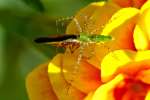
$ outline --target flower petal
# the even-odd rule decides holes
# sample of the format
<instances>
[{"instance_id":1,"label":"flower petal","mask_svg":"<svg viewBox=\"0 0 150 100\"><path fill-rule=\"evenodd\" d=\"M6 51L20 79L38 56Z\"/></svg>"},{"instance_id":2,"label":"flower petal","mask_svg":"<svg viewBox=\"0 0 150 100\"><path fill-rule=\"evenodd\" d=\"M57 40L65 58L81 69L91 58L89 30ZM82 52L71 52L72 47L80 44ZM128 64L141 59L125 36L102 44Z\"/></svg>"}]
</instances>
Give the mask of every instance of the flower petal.
<instances>
[{"instance_id":1,"label":"flower petal","mask_svg":"<svg viewBox=\"0 0 150 100\"><path fill-rule=\"evenodd\" d=\"M57 96L59 100L83 100L83 99L85 95L85 94L80 91L69 84L65 79L62 72L62 60L63 54L57 54L49 64L48 67L49 80L50 80L55 93L56 93Z\"/></svg>"},{"instance_id":2,"label":"flower petal","mask_svg":"<svg viewBox=\"0 0 150 100\"><path fill-rule=\"evenodd\" d=\"M114 3L112 2L108 2L106 3L94 11L90 18L89 19L89 24L88 24L86 29L88 29L84 31L89 32L93 33L91 34L95 33L100 34L102 31L105 25L106 23L107 25L108 20L111 18L114 13L120 9L121 8Z\"/></svg>"},{"instance_id":3,"label":"flower petal","mask_svg":"<svg viewBox=\"0 0 150 100\"><path fill-rule=\"evenodd\" d=\"M102 61L101 66L101 73L102 81L105 82L111 79L112 77L116 72L119 68L128 63L131 62L134 57L133 54L134 56L134 52L132 51L125 51L121 50L117 50L115 51L110 53L106 55Z\"/></svg>"},{"instance_id":4,"label":"flower petal","mask_svg":"<svg viewBox=\"0 0 150 100\"><path fill-rule=\"evenodd\" d=\"M134 7L139 8L148 0L110 0L108 1L112 1L116 3L122 7Z\"/></svg>"},{"instance_id":5,"label":"flower petal","mask_svg":"<svg viewBox=\"0 0 150 100\"><path fill-rule=\"evenodd\" d=\"M140 27L138 24L137 24L134 31L134 36L133 34L135 46L137 50L145 50L149 48L149 42L147 41L149 41L145 33Z\"/></svg>"},{"instance_id":6,"label":"flower petal","mask_svg":"<svg viewBox=\"0 0 150 100\"><path fill-rule=\"evenodd\" d=\"M150 100L150 88L149 91L148 91L146 96L145 99L146 100Z\"/></svg>"},{"instance_id":7,"label":"flower petal","mask_svg":"<svg viewBox=\"0 0 150 100\"><path fill-rule=\"evenodd\" d=\"M92 100L92 99L94 92L92 92L88 93L88 95L83 99L86 100Z\"/></svg>"},{"instance_id":8,"label":"flower petal","mask_svg":"<svg viewBox=\"0 0 150 100\"><path fill-rule=\"evenodd\" d=\"M138 51L136 54L136 58L135 56L134 61L136 61L149 60L150 58L150 50L146 50L142 51Z\"/></svg>"},{"instance_id":9,"label":"flower petal","mask_svg":"<svg viewBox=\"0 0 150 100\"><path fill-rule=\"evenodd\" d=\"M141 12L145 11L145 10L150 8L150 0L146 0L148 1L144 3L144 4L141 8Z\"/></svg>"},{"instance_id":10,"label":"flower petal","mask_svg":"<svg viewBox=\"0 0 150 100\"><path fill-rule=\"evenodd\" d=\"M136 76L137 79L142 81L143 83L150 84L150 69L146 70L148 69L144 70L143 70L139 72L137 78Z\"/></svg>"},{"instance_id":11,"label":"flower petal","mask_svg":"<svg viewBox=\"0 0 150 100\"><path fill-rule=\"evenodd\" d=\"M72 84L72 85L80 90L85 93L89 93L89 92L94 90L98 87L99 87L101 83L100 78L100 70L96 68L90 64L85 61L87 60L84 60L84 59L79 62L78 62L77 58L79 57L75 58L76 57L69 54L67 54L63 56L63 69L67 71L65 73L64 71L64 76L67 81L68 82Z\"/></svg>"},{"instance_id":12,"label":"flower petal","mask_svg":"<svg viewBox=\"0 0 150 100\"><path fill-rule=\"evenodd\" d=\"M132 5L131 6L138 8L139 8L147 1L149 0L132 0Z\"/></svg>"},{"instance_id":13,"label":"flower petal","mask_svg":"<svg viewBox=\"0 0 150 100\"><path fill-rule=\"evenodd\" d=\"M101 71L102 81L104 81L104 82L109 80L113 78L116 74L120 73L124 73L124 74L132 76L143 70L148 69L150 69L150 56L146 56L149 55L150 55L150 50L144 51L140 51L136 52L132 51L126 51L119 50L112 52L112 55L111 53L106 56L102 62ZM148 81L145 79L146 82L150 82ZM110 69L111 66L111 71Z\"/></svg>"},{"instance_id":14,"label":"flower petal","mask_svg":"<svg viewBox=\"0 0 150 100\"><path fill-rule=\"evenodd\" d=\"M82 32L93 33L101 32L99 31L102 30L103 26L104 25L105 25L108 20L112 15L115 12L119 9L120 9L120 7L111 2L110 3L106 3L101 1L102 2L99 2L93 3L82 9L77 13L75 17L77 20L81 28L82 28ZM66 33L69 34L78 34L79 32L79 28L77 24L76 24L74 20L67 26L67 28Z\"/></svg>"},{"instance_id":15,"label":"flower petal","mask_svg":"<svg viewBox=\"0 0 150 100\"><path fill-rule=\"evenodd\" d=\"M41 65L30 73L28 75L26 79L26 84L27 90L29 97L30 100L58 100L54 92L53 91L51 84L49 81L48 76L47 70L48 64L44 64L42 65Z\"/></svg>"},{"instance_id":16,"label":"flower petal","mask_svg":"<svg viewBox=\"0 0 150 100\"><path fill-rule=\"evenodd\" d=\"M114 100L115 99L113 95L113 91L117 85L118 85L124 80L124 76L120 74L119 75L114 78L114 79L107 83L102 85L98 88L97 89L94 94L92 99L90 100L99 100L99 98L102 100Z\"/></svg>"},{"instance_id":17,"label":"flower petal","mask_svg":"<svg viewBox=\"0 0 150 100\"><path fill-rule=\"evenodd\" d=\"M108 43L108 47L111 47L112 50L117 49L134 49L133 38L133 32L134 26L136 22L136 19L139 14L139 10L135 8L124 8L120 10L113 15L108 24L107 23L103 30L102 35L111 35L114 39L114 41ZM123 41L125 42L122 42Z\"/></svg>"},{"instance_id":18,"label":"flower petal","mask_svg":"<svg viewBox=\"0 0 150 100\"><path fill-rule=\"evenodd\" d=\"M142 14L141 14L135 29L134 34L134 42L137 50L143 50L150 49L150 42L149 44L150 38L150 27L149 29L150 24L149 26L150 20L150 8L145 10L144 10Z\"/></svg>"},{"instance_id":19,"label":"flower petal","mask_svg":"<svg viewBox=\"0 0 150 100\"><path fill-rule=\"evenodd\" d=\"M131 6L132 2L131 0L109 0L109 2L114 2L120 6L123 7L127 7Z\"/></svg>"},{"instance_id":20,"label":"flower petal","mask_svg":"<svg viewBox=\"0 0 150 100\"><path fill-rule=\"evenodd\" d=\"M101 73L102 81L106 82L107 81L114 77L114 75L119 74L117 73L122 73L130 75L134 75L135 74L141 70L148 69L150 68L150 50L144 51L138 51L138 52L126 50L117 50L113 52L108 54L109 55L106 55L101 64ZM111 71L110 69L111 67Z\"/></svg>"}]
</instances>

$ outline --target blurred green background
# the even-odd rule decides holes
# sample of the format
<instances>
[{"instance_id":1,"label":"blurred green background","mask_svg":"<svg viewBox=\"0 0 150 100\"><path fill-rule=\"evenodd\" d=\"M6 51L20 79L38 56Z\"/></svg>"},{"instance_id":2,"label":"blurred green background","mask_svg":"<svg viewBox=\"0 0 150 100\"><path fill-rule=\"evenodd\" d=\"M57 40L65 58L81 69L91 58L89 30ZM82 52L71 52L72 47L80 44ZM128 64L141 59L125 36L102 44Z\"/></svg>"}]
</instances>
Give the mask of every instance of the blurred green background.
<instances>
[{"instance_id":1,"label":"blurred green background","mask_svg":"<svg viewBox=\"0 0 150 100\"><path fill-rule=\"evenodd\" d=\"M74 15L78 10L91 2L96 1L97 0L0 0L0 100L28 100L28 98L25 87L25 78L28 73L34 68L40 64L46 62L50 59L57 53L56 48L50 46L42 45L38 45L33 42L34 38L38 36L47 35L56 33L57 35L57 29L59 29L59 33L63 33L64 29L64 28L59 27L59 24L56 28L56 19L68 17Z\"/></svg>"}]
</instances>

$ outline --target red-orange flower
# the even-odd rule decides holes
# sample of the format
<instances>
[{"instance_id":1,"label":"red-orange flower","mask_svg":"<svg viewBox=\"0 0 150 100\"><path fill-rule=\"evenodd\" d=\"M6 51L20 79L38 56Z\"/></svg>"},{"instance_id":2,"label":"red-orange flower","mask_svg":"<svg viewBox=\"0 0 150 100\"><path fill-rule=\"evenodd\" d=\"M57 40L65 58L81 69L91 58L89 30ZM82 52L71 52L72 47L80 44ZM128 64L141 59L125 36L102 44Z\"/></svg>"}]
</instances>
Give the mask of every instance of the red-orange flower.
<instances>
[{"instance_id":1,"label":"red-orange flower","mask_svg":"<svg viewBox=\"0 0 150 100\"><path fill-rule=\"evenodd\" d=\"M102 66L101 73L102 71L101 77L102 75L102 81L105 83L99 87L95 92L93 95L92 100L98 100L98 98L102 98L102 100L150 100L146 98L149 98L150 86L149 74L150 66L150 56L146 56L149 55L150 55L150 51L149 50L145 51L138 51L138 52L126 50L118 50L109 54L103 59L101 68ZM109 61L111 60L112 62ZM109 68L109 72L108 70Z\"/></svg>"}]
</instances>

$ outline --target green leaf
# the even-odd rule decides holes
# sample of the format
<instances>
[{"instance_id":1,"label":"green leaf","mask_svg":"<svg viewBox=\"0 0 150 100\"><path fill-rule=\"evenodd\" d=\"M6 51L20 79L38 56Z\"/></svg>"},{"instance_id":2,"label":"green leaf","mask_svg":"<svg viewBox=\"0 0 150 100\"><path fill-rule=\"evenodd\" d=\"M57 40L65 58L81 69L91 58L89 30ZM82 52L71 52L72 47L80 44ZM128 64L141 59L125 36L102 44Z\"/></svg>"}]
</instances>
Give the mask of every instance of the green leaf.
<instances>
[{"instance_id":1,"label":"green leaf","mask_svg":"<svg viewBox=\"0 0 150 100\"><path fill-rule=\"evenodd\" d=\"M41 1L42 0L23 0L26 4L41 12L44 12L45 10L43 5Z\"/></svg>"}]
</instances>

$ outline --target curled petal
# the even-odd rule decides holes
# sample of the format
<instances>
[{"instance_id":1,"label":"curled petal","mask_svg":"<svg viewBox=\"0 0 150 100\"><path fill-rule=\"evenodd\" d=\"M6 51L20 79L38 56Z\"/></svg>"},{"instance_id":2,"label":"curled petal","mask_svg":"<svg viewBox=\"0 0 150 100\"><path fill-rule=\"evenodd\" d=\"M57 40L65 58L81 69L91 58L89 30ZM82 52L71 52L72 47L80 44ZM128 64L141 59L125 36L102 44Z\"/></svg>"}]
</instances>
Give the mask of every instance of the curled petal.
<instances>
[{"instance_id":1,"label":"curled petal","mask_svg":"<svg viewBox=\"0 0 150 100\"><path fill-rule=\"evenodd\" d=\"M132 0L132 5L131 6L138 8L139 8L147 1L149 0Z\"/></svg>"},{"instance_id":2,"label":"curled petal","mask_svg":"<svg viewBox=\"0 0 150 100\"><path fill-rule=\"evenodd\" d=\"M150 100L150 88L149 91L148 91L146 96L145 99L146 100Z\"/></svg>"},{"instance_id":3,"label":"curled petal","mask_svg":"<svg viewBox=\"0 0 150 100\"><path fill-rule=\"evenodd\" d=\"M68 82L72 84L72 85L80 90L85 93L89 93L89 92L94 90L98 87L99 87L101 83L100 78L100 70L87 62L84 59L79 62L78 61L77 59L79 59L73 56L68 54L67 54L63 56L63 69L67 71L65 73L64 71L64 76L67 81ZM79 66L78 64L79 63Z\"/></svg>"},{"instance_id":4,"label":"curled petal","mask_svg":"<svg viewBox=\"0 0 150 100\"><path fill-rule=\"evenodd\" d=\"M85 96L84 100L92 100L92 99L94 92L89 92L91 93L88 93L86 97Z\"/></svg>"},{"instance_id":5,"label":"curled petal","mask_svg":"<svg viewBox=\"0 0 150 100\"><path fill-rule=\"evenodd\" d=\"M144 3L144 4L141 8L141 12L145 11L145 10L150 8L150 0L146 0L148 1Z\"/></svg>"},{"instance_id":6,"label":"curled petal","mask_svg":"<svg viewBox=\"0 0 150 100\"><path fill-rule=\"evenodd\" d=\"M89 24L88 24L86 29L88 29L84 31L89 32L91 32L92 35L94 33L101 34L102 31L105 25L106 23L107 25L107 23L114 13L120 9L121 8L114 3L112 2L108 2L106 3L94 11L90 18L89 19Z\"/></svg>"},{"instance_id":7,"label":"curled petal","mask_svg":"<svg viewBox=\"0 0 150 100\"><path fill-rule=\"evenodd\" d=\"M62 72L62 58L63 54L60 54L56 55L50 63L49 62L48 69L49 79L52 85L54 91L59 100L82 100L85 95L85 94L80 91L68 83L65 79Z\"/></svg>"},{"instance_id":8,"label":"curled petal","mask_svg":"<svg viewBox=\"0 0 150 100\"><path fill-rule=\"evenodd\" d=\"M117 51L112 52L105 56L103 60L102 59L101 68L101 73L102 81L105 82L111 79L114 74L115 74L118 69L124 65L125 65L132 61L134 57L133 54L134 56L135 52L131 51L115 50Z\"/></svg>"},{"instance_id":9,"label":"curled petal","mask_svg":"<svg viewBox=\"0 0 150 100\"><path fill-rule=\"evenodd\" d=\"M148 0L110 0L108 1L113 1L114 2L122 7L134 7L139 8Z\"/></svg>"},{"instance_id":10,"label":"curled petal","mask_svg":"<svg viewBox=\"0 0 150 100\"><path fill-rule=\"evenodd\" d=\"M95 2L97 3L93 3L82 9L77 13L75 17L78 20L76 21L80 24L77 25L73 19L70 24L67 27L66 33L69 34L79 34L80 32L79 26L80 28L81 26L81 31L83 32L87 32L87 34L97 33L101 31L103 28L103 27L107 22L112 15L114 13L121 8L114 3L112 2L107 3L105 2Z\"/></svg>"},{"instance_id":11,"label":"curled petal","mask_svg":"<svg viewBox=\"0 0 150 100\"><path fill-rule=\"evenodd\" d=\"M114 96L113 95L114 90L116 86L120 84L124 79L124 76L121 74L119 74L119 75L114 78L114 79L107 83L102 85L98 88L97 89L94 94L91 100L99 100L99 98L102 100L115 100Z\"/></svg>"},{"instance_id":12,"label":"curled petal","mask_svg":"<svg viewBox=\"0 0 150 100\"><path fill-rule=\"evenodd\" d=\"M150 42L149 44L150 38L150 27L149 29L150 24L149 26L150 20L150 8L145 10L144 10L140 16L138 22L134 31L134 40L135 46L137 50L145 50L150 49Z\"/></svg>"},{"instance_id":13,"label":"curled petal","mask_svg":"<svg viewBox=\"0 0 150 100\"><path fill-rule=\"evenodd\" d=\"M136 61L143 61L141 60L145 61L143 60L149 60L150 58L149 54L150 56L150 50L145 50L143 51L139 51L137 52L135 57L134 60L134 61L138 62Z\"/></svg>"},{"instance_id":14,"label":"curled petal","mask_svg":"<svg viewBox=\"0 0 150 100\"><path fill-rule=\"evenodd\" d=\"M116 12L111 18L105 27L102 34L106 34L104 35L110 34L108 35L113 34L112 31L119 28L120 26L125 24L125 23L129 21L134 22L134 25L136 21L134 21L138 14L139 14L139 10L135 8L129 8L131 7L127 8L123 8Z\"/></svg>"},{"instance_id":15,"label":"curled petal","mask_svg":"<svg viewBox=\"0 0 150 100\"><path fill-rule=\"evenodd\" d=\"M30 73L28 75L26 80L26 84L28 95L30 100L58 100L52 88L52 86L50 82L49 81L47 70L48 66L48 64L45 64L41 65Z\"/></svg>"},{"instance_id":16,"label":"curled petal","mask_svg":"<svg viewBox=\"0 0 150 100\"><path fill-rule=\"evenodd\" d=\"M150 69L146 70L143 70L138 73L137 79L142 81L143 82L147 84L150 84Z\"/></svg>"},{"instance_id":17,"label":"curled petal","mask_svg":"<svg viewBox=\"0 0 150 100\"><path fill-rule=\"evenodd\" d=\"M114 2L120 6L123 7L127 7L131 6L132 2L131 0L109 0L109 2Z\"/></svg>"},{"instance_id":18,"label":"curled petal","mask_svg":"<svg viewBox=\"0 0 150 100\"><path fill-rule=\"evenodd\" d=\"M108 54L103 60L101 66L101 73L102 81L104 81L104 82L109 80L115 76L113 75L119 74L117 73L122 73L130 75L134 75L141 70L148 69L150 68L150 52L149 50L145 51L138 51L138 52L126 50L117 50L113 52Z\"/></svg>"},{"instance_id":19,"label":"curled petal","mask_svg":"<svg viewBox=\"0 0 150 100\"><path fill-rule=\"evenodd\" d=\"M124 8L120 10L114 14L108 23L104 28L102 34L105 35L111 35L114 39L114 41L109 43L108 45L113 49L118 49L122 48L127 49L134 49L133 38L133 30L136 23L137 18L139 14L139 10L135 8ZM123 41L125 42L122 42Z\"/></svg>"},{"instance_id":20,"label":"curled petal","mask_svg":"<svg viewBox=\"0 0 150 100\"><path fill-rule=\"evenodd\" d=\"M134 40L135 46L137 50L145 50L149 48L149 41L146 34L145 33L140 27L139 25L136 25L134 32L134 36L133 34L134 38Z\"/></svg>"},{"instance_id":21,"label":"curled petal","mask_svg":"<svg viewBox=\"0 0 150 100\"><path fill-rule=\"evenodd\" d=\"M104 55L100 55L101 57L99 57L99 55L96 54L96 52L95 53L90 59L87 59L87 61L90 64L99 69L102 69L100 68L100 64L99 64L101 61ZM102 50L102 48L100 50ZM96 51L96 50L95 50Z\"/></svg>"}]
</instances>

